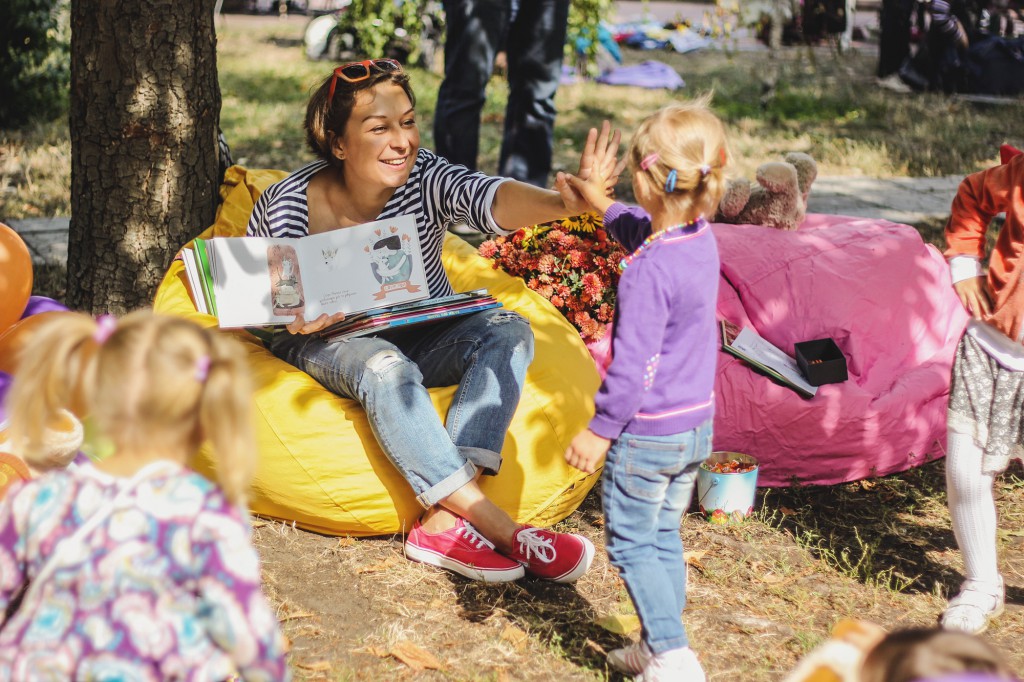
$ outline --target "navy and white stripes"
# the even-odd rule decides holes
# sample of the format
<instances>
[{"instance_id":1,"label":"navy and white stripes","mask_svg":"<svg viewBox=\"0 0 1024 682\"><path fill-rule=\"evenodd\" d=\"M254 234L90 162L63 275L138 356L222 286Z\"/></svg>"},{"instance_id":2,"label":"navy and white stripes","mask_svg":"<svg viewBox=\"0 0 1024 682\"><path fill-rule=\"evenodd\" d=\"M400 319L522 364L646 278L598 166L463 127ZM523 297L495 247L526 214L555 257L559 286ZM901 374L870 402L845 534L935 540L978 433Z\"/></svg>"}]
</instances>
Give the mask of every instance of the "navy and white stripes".
<instances>
[{"instance_id":1,"label":"navy and white stripes","mask_svg":"<svg viewBox=\"0 0 1024 682\"><path fill-rule=\"evenodd\" d=\"M497 187L508 178L491 177L451 163L427 150L420 149L410 177L390 198L378 218L383 219L409 214L416 219L430 296L438 297L454 293L441 264L441 250L446 229L451 225L462 222L474 229L491 234L506 234L493 220L491 208ZM247 236L296 238L308 235L308 215L307 190L311 177L328 165L322 160L307 165L267 188L256 203L247 228Z\"/></svg>"}]
</instances>

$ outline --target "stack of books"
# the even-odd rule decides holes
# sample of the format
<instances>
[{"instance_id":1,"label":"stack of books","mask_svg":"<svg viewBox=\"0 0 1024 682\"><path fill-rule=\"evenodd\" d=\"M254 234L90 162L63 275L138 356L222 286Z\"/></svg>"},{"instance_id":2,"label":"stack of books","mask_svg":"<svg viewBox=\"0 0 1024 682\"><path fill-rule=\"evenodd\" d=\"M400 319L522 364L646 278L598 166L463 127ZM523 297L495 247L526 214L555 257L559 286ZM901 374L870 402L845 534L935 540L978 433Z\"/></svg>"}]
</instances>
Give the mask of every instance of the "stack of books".
<instances>
[{"instance_id":1,"label":"stack of books","mask_svg":"<svg viewBox=\"0 0 1024 682\"><path fill-rule=\"evenodd\" d=\"M215 316L222 328L278 326L288 324L300 315L308 321L323 315L344 314L344 319L319 333L326 339L335 340L379 332L393 327L417 325L500 306L484 289L430 299L415 222L409 215L292 239L288 238L233 237L197 239L181 253L190 292L197 311Z\"/></svg>"}]
</instances>

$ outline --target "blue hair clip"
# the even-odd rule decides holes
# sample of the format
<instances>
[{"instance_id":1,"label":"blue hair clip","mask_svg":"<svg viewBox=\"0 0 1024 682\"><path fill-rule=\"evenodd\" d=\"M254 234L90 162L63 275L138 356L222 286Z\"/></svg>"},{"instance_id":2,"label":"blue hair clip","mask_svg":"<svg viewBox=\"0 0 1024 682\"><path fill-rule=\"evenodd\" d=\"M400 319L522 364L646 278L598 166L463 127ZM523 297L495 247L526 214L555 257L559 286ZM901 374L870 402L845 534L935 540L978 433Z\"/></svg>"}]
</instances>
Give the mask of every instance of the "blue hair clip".
<instances>
[{"instance_id":1,"label":"blue hair clip","mask_svg":"<svg viewBox=\"0 0 1024 682\"><path fill-rule=\"evenodd\" d=\"M677 177L677 172L675 169L671 169L667 177L665 185L665 189L666 193L672 193L675 189Z\"/></svg>"}]
</instances>

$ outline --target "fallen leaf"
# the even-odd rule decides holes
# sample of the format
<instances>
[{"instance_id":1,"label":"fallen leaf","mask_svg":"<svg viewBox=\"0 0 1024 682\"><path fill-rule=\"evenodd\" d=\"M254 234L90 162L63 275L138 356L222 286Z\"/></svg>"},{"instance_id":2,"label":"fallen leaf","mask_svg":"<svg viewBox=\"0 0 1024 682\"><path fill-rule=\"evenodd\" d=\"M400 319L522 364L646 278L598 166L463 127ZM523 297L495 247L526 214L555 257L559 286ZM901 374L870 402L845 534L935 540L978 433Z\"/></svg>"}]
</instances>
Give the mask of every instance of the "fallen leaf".
<instances>
[{"instance_id":1,"label":"fallen leaf","mask_svg":"<svg viewBox=\"0 0 1024 682\"><path fill-rule=\"evenodd\" d=\"M300 612L296 613L290 613L279 617L279 622L286 622L284 621L299 619L311 617L315 615L311 612Z\"/></svg>"},{"instance_id":2,"label":"fallen leaf","mask_svg":"<svg viewBox=\"0 0 1024 682\"><path fill-rule=\"evenodd\" d=\"M417 671L421 671L427 669L432 669L436 670L442 667L440 661L430 653L422 648L408 641L403 641L395 644L390 651L391 655L412 669Z\"/></svg>"},{"instance_id":3,"label":"fallen leaf","mask_svg":"<svg viewBox=\"0 0 1024 682\"><path fill-rule=\"evenodd\" d=\"M526 644L529 637L526 632L514 625L508 624L501 633L501 638L511 644L518 651L522 651Z\"/></svg>"},{"instance_id":4,"label":"fallen leaf","mask_svg":"<svg viewBox=\"0 0 1024 682\"><path fill-rule=\"evenodd\" d=\"M685 563L701 570L705 570L705 568L701 561L707 552L703 550L684 551L684 559Z\"/></svg>"},{"instance_id":5,"label":"fallen leaf","mask_svg":"<svg viewBox=\"0 0 1024 682\"><path fill-rule=\"evenodd\" d=\"M359 650L354 650L353 653L366 653L381 658L385 658L390 656L390 653L386 649L371 645Z\"/></svg>"},{"instance_id":6,"label":"fallen leaf","mask_svg":"<svg viewBox=\"0 0 1024 682\"><path fill-rule=\"evenodd\" d=\"M607 656L607 651L601 645L594 641L588 638L585 642L585 646L601 656Z\"/></svg>"},{"instance_id":7,"label":"fallen leaf","mask_svg":"<svg viewBox=\"0 0 1024 682\"><path fill-rule=\"evenodd\" d=\"M251 528L256 529L261 528L269 524L268 522L263 520L258 519L254 519L251 523Z\"/></svg>"},{"instance_id":8,"label":"fallen leaf","mask_svg":"<svg viewBox=\"0 0 1024 682\"><path fill-rule=\"evenodd\" d=\"M366 566L362 566L357 569L356 573L361 574L375 572L382 572L391 568L397 564L397 559L391 557L380 563Z\"/></svg>"},{"instance_id":9,"label":"fallen leaf","mask_svg":"<svg viewBox=\"0 0 1024 682\"><path fill-rule=\"evenodd\" d=\"M285 654L290 653L292 646L292 641L289 637L282 635L283 641L283 645L282 649Z\"/></svg>"},{"instance_id":10,"label":"fallen leaf","mask_svg":"<svg viewBox=\"0 0 1024 682\"><path fill-rule=\"evenodd\" d=\"M634 614L615 614L597 620L595 624L615 634L626 635L640 628L640 624L638 616Z\"/></svg>"},{"instance_id":11,"label":"fallen leaf","mask_svg":"<svg viewBox=\"0 0 1024 682\"><path fill-rule=\"evenodd\" d=\"M327 661L318 661L313 663L295 663L296 667L306 670L321 672L325 672L331 670L331 664Z\"/></svg>"},{"instance_id":12,"label":"fallen leaf","mask_svg":"<svg viewBox=\"0 0 1024 682\"><path fill-rule=\"evenodd\" d=\"M782 506L779 510L781 514L787 517L796 515L798 512L786 506Z\"/></svg>"},{"instance_id":13,"label":"fallen leaf","mask_svg":"<svg viewBox=\"0 0 1024 682\"><path fill-rule=\"evenodd\" d=\"M355 539L349 536L340 537L338 541L338 546L342 548L352 546L356 543Z\"/></svg>"},{"instance_id":14,"label":"fallen leaf","mask_svg":"<svg viewBox=\"0 0 1024 682\"><path fill-rule=\"evenodd\" d=\"M877 481L865 480L858 481L860 486L864 490L869 491L873 490L877 485Z\"/></svg>"}]
</instances>

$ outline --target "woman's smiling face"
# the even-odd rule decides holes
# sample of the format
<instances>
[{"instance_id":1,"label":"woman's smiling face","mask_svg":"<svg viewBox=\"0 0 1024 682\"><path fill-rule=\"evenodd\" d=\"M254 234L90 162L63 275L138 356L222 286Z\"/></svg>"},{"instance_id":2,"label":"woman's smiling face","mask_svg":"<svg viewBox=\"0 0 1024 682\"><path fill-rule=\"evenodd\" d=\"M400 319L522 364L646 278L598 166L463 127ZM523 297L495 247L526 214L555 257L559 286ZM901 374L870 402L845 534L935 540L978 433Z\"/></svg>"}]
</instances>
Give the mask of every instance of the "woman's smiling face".
<instances>
[{"instance_id":1,"label":"woman's smiling face","mask_svg":"<svg viewBox=\"0 0 1024 682\"><path fill-rule=\"evenodd\" d=\"M413 168L420 142L420 137L413 106L402 87L388 82L358 93L343 135L334 139L333 152L344 161L343 171L346 183L371 192L375 189L396 188L405 183Z\"/></svg>"}]
</instances>

